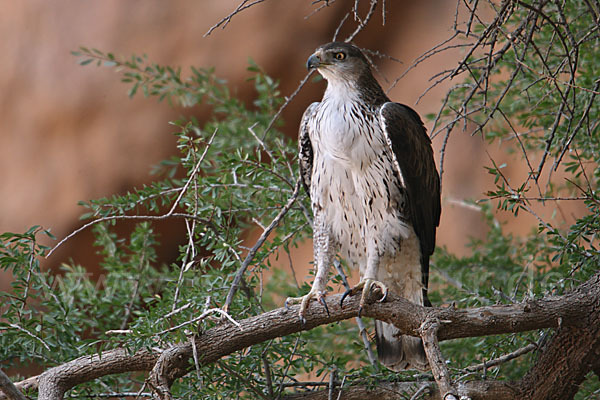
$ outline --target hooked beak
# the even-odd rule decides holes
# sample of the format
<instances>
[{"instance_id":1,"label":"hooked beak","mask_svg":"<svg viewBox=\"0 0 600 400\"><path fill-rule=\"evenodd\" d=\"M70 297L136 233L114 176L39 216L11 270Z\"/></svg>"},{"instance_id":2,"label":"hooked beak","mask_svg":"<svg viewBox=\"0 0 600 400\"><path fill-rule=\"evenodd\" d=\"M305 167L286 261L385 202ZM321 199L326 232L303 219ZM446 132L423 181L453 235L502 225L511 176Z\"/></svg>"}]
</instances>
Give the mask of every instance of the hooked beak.
<instances>
[{"instance_id":1,"label":"hooked beak","mask_svg":"<svg viewBox=\"0 0 600 400\"><path fill-rule=\"evenodd\" d=\"M321 61L320 56L315 53L310 56L307 61L307 69L310 70L316 68L317 68L321 65Z\"/></svg>"}]
</instances>

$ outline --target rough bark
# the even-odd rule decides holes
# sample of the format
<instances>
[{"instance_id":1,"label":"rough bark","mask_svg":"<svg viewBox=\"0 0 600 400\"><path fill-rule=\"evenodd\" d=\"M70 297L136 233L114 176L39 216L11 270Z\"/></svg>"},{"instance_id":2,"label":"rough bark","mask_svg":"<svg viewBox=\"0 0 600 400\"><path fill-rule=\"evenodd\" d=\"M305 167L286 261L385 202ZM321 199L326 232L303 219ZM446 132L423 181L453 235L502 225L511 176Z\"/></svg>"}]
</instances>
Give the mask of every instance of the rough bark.
<instances>
[{"instance_id":1,"label":"rough bark","mask_svg":"<svg viewBox=\"0 0 600 400\"><path fill-rule=\"evenodd\" d=\"M598 366L600 357L600 297L597 290L600 286L600 276L597 275L573 291L586 299L586 314L574 324L566 326L562 324L544 346L536 363L523 379L522 387L526 388L524 395L533 400L561 400L572 399L577 392L587 373L594 370Z\"/></svg>"},{"instance_id":2,"label":"rough bark","mask_svg":"<svg viewBox=\"0 0 600 400\"><path fill-rule=\"evenodd\" d=\"M87 356L81 357L56 367L49 369L40 375L37 383L39 392L38 400L61 399L66 391L78 384L89 381L105 375L135 371L148 371L154 366L158 357L158 353L152 353L144 350L131 354L125 349L119 348L112 350L106 351L100 355Z\"/></svg>"},{"instance_id":3,"label":"rough bark","mask_svg":"<svg viewBox=\"0 0 600 400\"><path fill-rule=\"evenodd\" d=\"M379 400L405 400L411 398L417 391L421 390L421 394L417 398L420 400L443 400L439 392L437 385L433 382L400 382L398 383L384 383L376 387L362 386L352 386L341 389L342 395L340 398L344 400L362 400L371 398ZM503 400L512 400L519 399L519 392L514 389L514 384L510 382L484 381L473 381L459 384L457 387L458 395L470 398L472 400L482 400L486 399ZM281 400L329 400L329 389L290 394L282 397ZM340 388L334 388L332 392L332 398L336 399L340 392Z\"/></svg>"},{"instance_id":4,"label":"rough bark","mask_svg":"<svg viewBox=\"0 0 600 400\"><path fill-rule=\"evenodd\" d=\"M440 396L443 400L457 400L458 393L452 384L450 374L446 366L446 362L442 355L439 345L437 332L440 324L439 320L426 319L420 327L421 336L424 348L433 376L438 384Z\"/></svg>"},{"instance_id":5,"label":"rough bark","mask_svg":"<svg viewBox=\"0 0 600 400\"><path fill-rule=\"evenodd\" d=\"M9 378L4 372L5 371L0 370L0 390L5 393L9 400L26 400L25 396L17 389L13 383Z\"/></svg>"},{"instance_id":6,"label":"rough bark","mask_svg":"<svg viewBox=\"0 0 600 400\"><path fill-rule=\"evenodd\" d=\"M558 328L557 333L541 350L538 362L522 381L511 384L494 382L459 383L455 386L461 396L461 385L468 388L481 388L480 395L470 397L493 399L570 399L588 371L598 370L600 347L600 272L593 277L569 294L510 305L501 305L462 310L450 308L426 308L390 294L386 303L370 303L363 308L363 315L391 322L397 325L404 334L419 336L419 328L427 319L439 321L436 331L438 340L514 332L546 328ZM65 391L80 383L106 375L134 371L151 371L149 381L162 398L169 398L169 387L173 380L186 374L190 369L193 350L190 341L163 350L141 351L131 355L124 349L107 350L100 355L85 356L50 369L39 376L15 384L21 391L25 387L32 389L39 387L39 400L61 400ZM359 296L347 299L342 309L339 304L340 295L327 297L328 314L320 303L312 303L306 314L306 324L301 324L297 316L297 305L289 309L281 308L239 321L239 327L228 322L210 329L195 340L200 366L214 362L222 357L257 343L357 316ZM4 400L7 396L0 394L0 400Z\"/></svg>"}]
</instances>

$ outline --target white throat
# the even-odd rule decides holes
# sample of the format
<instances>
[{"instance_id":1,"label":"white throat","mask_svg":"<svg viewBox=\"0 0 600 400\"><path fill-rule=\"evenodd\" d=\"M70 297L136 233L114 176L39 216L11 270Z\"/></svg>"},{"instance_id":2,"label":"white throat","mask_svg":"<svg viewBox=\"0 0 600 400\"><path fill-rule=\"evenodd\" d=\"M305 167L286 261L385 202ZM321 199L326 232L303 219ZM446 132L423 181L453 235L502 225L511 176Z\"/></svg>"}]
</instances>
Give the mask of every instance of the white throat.
<instances>
[{"instance_id":1,"label":"white throat","mask_svg":"<svg viewBox=\"0 0 600 400\"><path fill-rule=\"evenodd\" d=\"M327 78L326 74L322 74L327 81L327 87L323 97L323 101L327 102L331 101L332 102L341 104L346 103L353 103L359 101L360 95L353 81L341 79L337 79L334 77Z\"/></svg>"}]
</instances>

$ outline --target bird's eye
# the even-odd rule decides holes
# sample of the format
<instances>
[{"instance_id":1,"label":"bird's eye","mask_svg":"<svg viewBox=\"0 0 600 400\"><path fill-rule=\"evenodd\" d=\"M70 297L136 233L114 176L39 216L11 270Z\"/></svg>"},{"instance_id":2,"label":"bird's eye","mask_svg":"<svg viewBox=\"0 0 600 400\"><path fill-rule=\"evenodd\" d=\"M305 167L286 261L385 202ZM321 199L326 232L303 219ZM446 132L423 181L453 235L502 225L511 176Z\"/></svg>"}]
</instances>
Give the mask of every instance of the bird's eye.
<instances>
[{"instance_id":1,"label":"bird's eye","mask_svg":"<svg viewBox=\"0 0 600 400\"><path fill-rule=\"evenodd\" d=\"M343 52L338 52L336 53L335 53L334 57L336 58L334 59L340 60L344 60L346 58L346 54Z\"/></svg>"}]
</instances>

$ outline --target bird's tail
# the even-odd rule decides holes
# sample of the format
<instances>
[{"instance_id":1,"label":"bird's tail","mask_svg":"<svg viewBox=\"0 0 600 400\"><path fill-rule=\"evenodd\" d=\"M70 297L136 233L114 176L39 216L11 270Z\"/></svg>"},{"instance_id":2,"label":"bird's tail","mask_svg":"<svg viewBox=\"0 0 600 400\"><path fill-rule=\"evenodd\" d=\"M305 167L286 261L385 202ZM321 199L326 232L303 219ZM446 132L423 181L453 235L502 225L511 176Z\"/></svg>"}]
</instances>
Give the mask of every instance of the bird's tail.
<instances>
[{"instance_id":1,"label":"bird's tail","mask_svg":"<svg viewBox=\"0 0 600 400\"><path fill-rule=\"evenodd\" d=\"M395 326L391 324L379 321L375 321L377 351L379 360L382 364L391 369L397 371L408 369L426 370L429 368L422 341L416 337L401 335L399 330Z\"/></svg>"},{"instance_id":2,"label":"bird's tail","mask_svg":"<svg viewBox=\"0 0 600 400\"><path fill-rule=\"evenodd\" d=\"M395 325L376 320L375 323L377 352L379 361L388 368L397 371L408 369L428 370L429 368L427 359L421 339L417 337L402 335L399 330ZM427 275L422 275L420 270L417 278L414 273L404 277L406 279L401 286L396 288L398 294L414 303L427 306L432 306L427 297Z\"/></svg>"}]
</instances>

